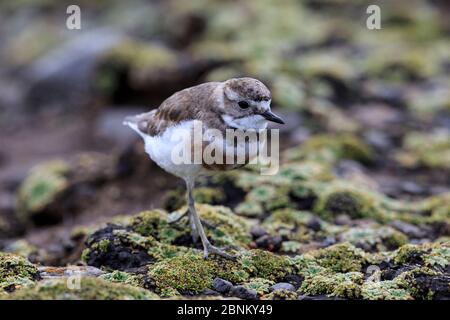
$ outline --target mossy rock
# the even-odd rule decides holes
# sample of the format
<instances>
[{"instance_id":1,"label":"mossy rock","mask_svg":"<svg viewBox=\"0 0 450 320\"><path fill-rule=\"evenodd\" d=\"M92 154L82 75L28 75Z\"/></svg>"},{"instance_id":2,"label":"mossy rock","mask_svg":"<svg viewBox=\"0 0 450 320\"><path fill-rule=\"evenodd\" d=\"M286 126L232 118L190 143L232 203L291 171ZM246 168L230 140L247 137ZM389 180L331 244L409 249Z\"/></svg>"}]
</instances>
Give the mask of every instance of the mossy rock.
<instances>
[{"instance_id":1,"label":"mossy rock","mask_svg":"<svg viewBox=\"0 0 450 320\"><path fill-rule=\"evenodd\" d=\"M360 271L366 262L366 254L363 250L359 249L348 243L339 243L326 248L310 252L309 254L313 256L316 260L317 264L334 272L339 272L343 273L350 272L356 272Z\"/></svg>"},{"instance_id":2,"label":"mossy rock","mask_svg":"<svg viewBox=\"0 0 450 320\"><path fill-rule=\"evenodd\" d=\"M178 69L178 56L171 50L163 46L149 43L144 43L132 40L126 40L109 49L98 60L95 82L96 87L104 94L111 95L121 84L122 78L125 74L129 83L126 83L132 88L140 88L151 78L155 81L162 72L169 74Z\"/></svg>"},{"instance_id":3,"label":"mossy rock","mask_svg":"<svg viewBox=\"0 0 450 320\"><path fill-rule=\"evenodd\" d=\"M243 254L240 260L245 270L253 277L263 278L268 280L275 281L292 272L292 267L289 259L285 256L280 255L276 255L270 252L256 249L257 250L251 250L244 253Z\"/></svg>"},{"instance_id":4,"label":"mossy rock","mask_svg":"<svg viewBox=\"0 0 450 320\"><path fill-rule=\"evenodd\" d=\"M196 187L193 191L193 196L196 203L201 203L214 205L221 204L225 202L226 197L224 193L221 188L201 187ZM164 208L169 211L174 211L186 205L186 191L181 189L169 191L166 195L164 201Z\"/></svg>"},{"instance_id":5,"label":"mossy rock","mask_svg":"<svg viewBox=\"0 0 450 320\"><path fill-rule=\"evenodd\" d=\"M366 144L354 136L349 134L333 135L328 135L316 135L311 137L307 140L299 147L293 148L286 151L285 155L289 161L308 160L333 164L342 159L350 159L362 162L370 162L372 158L372 151Z\"/></svg>"},{"instance_id":6,"label":"mossy rock","mask_svg":"<svg viewBox=\"0 0 450 320\"><path fill-rule=\"evenodd\" d=\"M97 267L104 267L113 270L118 270L122 271L133 270L164 259L173 257L191 250L185 247L172 245L158 241L150 235L146 236L128 229L123 226L114 225L110 224L103 228L99 229L88 237L82 256L82 260L89 265Z\"/></svg>"},{"instance_id":7,"label":"mossy rock","mask_svg":"<svg viewBox=\"0 0 450 320\"><path fill-rule=\"evenodd\" d=\"M396 158L400 165L408 168L421 167L419 166L438 169L450 170L450 132L447 130L441 130L429 133L413 132L408 133L404 139L403 145L403 149L396 154Z\"/></svg>"},{"instance_id":8,"label":"mossy rock","mask_svg":"<svg viewBox=\"0 0 450 320\"><path fill-rule=\"evenodd\" d=\"M97 278L101 279L116 283L121 283L130 285L136 287L142 287L144 284L144 280L140 276L130 273L116 270L109 273L102 274Z\"/></svg>"},{"instance_id":9,"label":"mossy rock","mask_svg":"<svg viewBox=\"0 0 450 320\"><path fill-rule=\"evenodd\" d=\"M59 160L55 160L33 167L30 173L20 185L17 197L17 211L20 217L23 221L27 221L30 216L40 213L48 208L58 200L62 196L69 186L67 175L70 169L68 164Z\"/></svg>"},{"instance_id":10,"label":"mossy rock","mask_svg":"<svg viewBox=\"0 0 450 320\"><path fill-rule=\"evenodd\" d=\"M260 296L269 293L269 288L276 283L274 281L262 278L251 278L246 282L242 284L244 287L250 290L254 290Z\"/></svg>"},{"instance_id":11,"label":"mossy rock","mask_svg":"<svg viewBox=\"0 0 450 320\"><path fill-rule=\"evenodd\" d=\"M282 289L283 290L276 290L268 294L262 296L261 299L262 300L297 300L298 296L298 293L296 292L291 291Z\"/></svg>"},{"instance_id":12,"label":"mossy rock","mask_svg":"<svg viewBox=\"0 0 450 320\"><path fill-rule=\"evenodd\" d=\"M439 268L444 269L450 266L450 242L446 242L442 243L429 243L418 245L408 244L404 245L394 252L393 261L396 265L413 264L411 265L418 264L431 268Z\"/></svg>"},{"instance_id":13,"label":"mossy rock","mask_svg":"<svg viewBox=\"0 0 450 320\"><path fill-rule=\"evenodd\" d=\"M361 295L363 299L372 300L413 300L412 296L408 292L408 291L399 287L395 281L388 280L386 281L367 281L362 285L361 290Z\"/></svg>"},{"instance_id":14,"label":"mossy rock","mask_svg":"<svg viewBox=\"0 0 450 320\"><path fill-rule=\"evenodd\" d=\"M361 286L364 281L364 275L359 272L337 273L321 272L312 276L305 278L299 290L301 294L312 295L324 295L355 299L356 298L360 298L361 294Z\"/></svg>"},{"instance_id":15,"label":"mossy rock","mask_svg":"<svg viewBox=\"0 0 450 320\"><path fill-rule=\"evenodd\" d=\"M67 278L53 279L43 280L28 288L24 288L15 292L8 296L8 299L19 300L147 300L160 299L157 295L150 291L125 284L114 283L98 278L82 277L79 283L80 287L71 288Z\"/></svg>"},{"instance_id":16,"label":"mossy rock","mask_svg":"<svg viewBox=\"0 0 450 320\"><path fill-rule=\"evenodd\" d=\"M380 227L360 227L352 228L342 233L340 237L344 242L348 242L367 251L386 251L393 250L407 243L408 237L402 233L388 226L384 226Z\"/></svg>"},{"instance_id":17,"label":"mossy rock","mask_svg":"<svg viewBox=\"0 0 450 320\"><path fill-rule=\"evenodd\" d=\"M314 211L324 218L330 220L339 215L344 214L349 216L354 219L363 218L371 218L380 221L386 220L385 212L380 205L380 200L371 192L352 185L346 185L341 182L335 182L325 187L319 194L319 198L314 207Z\"/></svg>"},{"instance_id":18,"label":"mossy rock","mask_svg":"<svg viewBox=\"0 0 450 320\"><path fill-rule=\"evenodd\" d=\"M23 257L15 254L0 252L0 291L4 290L10 292L15 290L23 286L27 286L32 284L32 283L40 278L38 270L36 266Z\"/></svg>"},{"instance_id":19,"label":"mossy rock","mask_svg":"<svg viewBox=\"0 0 450 320\"><path fill-rule=\"evenodd\" d=\"M413 298L422 300L441 299L450 299L450 276L426 267L418 267L402 273L394 279L396 284L401 288L407 290Z\"/></svg>"},{"instance_id":20,"label":"mossy rock","mask_svg":"<svg viewBox=\"0 0 450 320\"><path fill-rule=\"evenodd\" d=\"M164 260L152 266L149 270L148 275L154 282L159 292L163 295L169 289L173 289L182 294L200 293L206 289L212 288L213 280L217 277L227 280L234 283L238 283L243 281L248 277L248 273L244 271L239 263L217 257L212 257L206 260L199 254L187 254L177 257Z\"/></svg>"}]
</instances>

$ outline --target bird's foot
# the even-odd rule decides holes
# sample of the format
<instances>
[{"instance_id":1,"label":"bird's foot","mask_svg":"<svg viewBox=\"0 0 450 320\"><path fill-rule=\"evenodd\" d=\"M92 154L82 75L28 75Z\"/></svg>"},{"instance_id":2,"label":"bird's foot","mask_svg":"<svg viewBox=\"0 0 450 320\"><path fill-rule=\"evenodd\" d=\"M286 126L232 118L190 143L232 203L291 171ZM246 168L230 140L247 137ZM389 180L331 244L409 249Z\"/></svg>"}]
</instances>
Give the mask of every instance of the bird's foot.
<instances>
[{"instance_id":1,"label":"bird's foot","mask_svg":"<svg viewBox=\"0 0 450 320\"><path fill-rule=\"evenodd\" d=\"M204 258L207 259L209 254L215 254L225 258L229 260L235 261L237 259L236 256L230 254L219 248L214 246L209 243L204 247Z\"/></svg>"}]
</instances>

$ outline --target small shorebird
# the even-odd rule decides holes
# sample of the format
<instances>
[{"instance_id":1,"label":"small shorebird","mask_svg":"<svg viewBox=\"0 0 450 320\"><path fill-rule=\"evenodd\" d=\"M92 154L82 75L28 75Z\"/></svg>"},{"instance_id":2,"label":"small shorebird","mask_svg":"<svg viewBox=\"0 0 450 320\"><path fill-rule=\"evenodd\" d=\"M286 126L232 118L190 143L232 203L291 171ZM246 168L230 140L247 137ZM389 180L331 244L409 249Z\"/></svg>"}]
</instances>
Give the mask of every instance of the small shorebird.
<instances>
[{"instance_id":1,"label":"small shorebird","mask_svg":"<svg viewBox=\"0 0 450 320\"><path fill-rule=\"evenodd\" d=\"M143 114L128 117L123 121L141 136L145 143L145 149L153 161L165 170L174 175L184 179L187 189L188 214L191 228L191 232L194 242L200 237L204 250L204 255L206 259L210 252L231 259L235 258L224 251L212 245L206 237L201 221L196 211L192 193L195 183L195 178L203 174L210 174L220 170L230 170L244 165L257 155L248 155L248 143L255 143L250 141L243 147L232 146L237 153L245 153L245 164L230 163L228 158L221 163L207 163L203 160L199 163L178 163L174 162L173 149L179 147L180 141L175 141L174 136L187 135L189 139L194 136L194 129L195 123L201 122L202 130L215 129L224 134L230 130L255 131L266 130L268 121L284 124L283 120L272 112L270 108L271 96L269 89L259 80L251 78L234 78L223 82L211 82L202 84L176 92L162 103L158 108ZM230 142L209 137L206 142L225 149ZM189 152L199 144L198 142L186 139ZM204 151L207 146L204 141L200 141L200 149Z\"/></svg>"}]
</instances>

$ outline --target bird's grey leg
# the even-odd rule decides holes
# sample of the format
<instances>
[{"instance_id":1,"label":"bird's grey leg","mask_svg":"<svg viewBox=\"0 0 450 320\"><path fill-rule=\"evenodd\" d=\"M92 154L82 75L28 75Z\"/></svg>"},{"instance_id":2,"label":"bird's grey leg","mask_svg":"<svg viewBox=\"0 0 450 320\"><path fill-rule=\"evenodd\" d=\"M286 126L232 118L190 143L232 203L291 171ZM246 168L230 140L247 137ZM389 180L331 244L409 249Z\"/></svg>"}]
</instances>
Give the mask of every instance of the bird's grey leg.
<instances>
[{"instance_id":1,"label":"bird's grey leg","mask_svg":"<svg viewBox=\"0 0 450 320\"><path fill-rule=\"evenodd\" d=\"M191 235L193 243L195 243L198 241L199 237L196 226L189 209L186 209L186 211L180 215L173 219L169 221L169 224L175 224L177 223L186 216L188 216L190 226L191 230Z\"/></svg>"},{"instance_id":2,"label":"bird's grey leg","mask_svg":"<svg viewBox=\"0 0 450 320\"><path fill-rule=\"evenodd\" d=\"M200 219L197 213L195 208L195 204L192 192L194 185L193 181L186 179L187 192L188 204L189 211L195 226L202 242L204 250L204 257L207 258L210 253L216 254L221 256L227 259L235 260L235 257L216 247L211 244L207 238L205 233Z\"/></svg>"}]
</instances>

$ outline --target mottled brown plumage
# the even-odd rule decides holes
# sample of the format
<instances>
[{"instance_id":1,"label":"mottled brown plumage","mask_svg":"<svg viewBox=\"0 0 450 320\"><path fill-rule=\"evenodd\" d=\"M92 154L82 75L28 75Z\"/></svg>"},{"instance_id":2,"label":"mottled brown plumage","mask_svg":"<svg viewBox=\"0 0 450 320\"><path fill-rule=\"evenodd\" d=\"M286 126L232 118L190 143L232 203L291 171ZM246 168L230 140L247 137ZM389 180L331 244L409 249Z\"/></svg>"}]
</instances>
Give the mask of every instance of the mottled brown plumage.
<instances>
[{"instance_id":1,"label":"mottled brown plumage","mask_svg":"<svg viewBox=\"0 0 450 320\"><path fill-rule=\"evenodd\" d=\"M222 170L230 170L243 166L256 157L258 152L249 146L259 146L259 137L257 132L266 128L268 120L283 124L282 119L271 112L270 107L271 94L267 87L257 79L247 78L236 78L221 82L212 82L185 89L174 94L165 100L158 108L147 113L126 118L124 123L134 130L144 139L146 151L150 156L160 167L173 174L184 179L186 183L188 199L188 213L194 243L200 236L204 249L204 256L208 257L208 253L214 253L229 259L234 259L231 255L211 244L206 236L195 208L192 192L196 178L202 174ZM198 162L190 160L186 163L174 161L174 152L180 145L186 150L185 154L191 155L190 159L195 159L198 150L202 151L201 158ZM234 143L234 137L227 138L227 128L234 132L250 134L238 143ZM195 139L194 129L197 123L194 119L201 122L200 131L208 132L206 139ZM172 139L174 135L181 135L187 141ZM210 157L204 158L205 150L212 150ZM207 129L217 129L221 135L212 134L212 130ZM236 163L240 155L244 163ZM226 150L231 150L233 154L227 154ZM215 159L217 149L217 156L222 159Z\"/></svg>"},{"instance_id":2,"label":"mottled brown plumage","mask_svg":"<svg viewBox=\"0 0 450 320\"><path fill-rule=\"evenodd\" d=\"M237 78L222 82L211 82L202 84L179 91L168 98L156 109L144 114L140 115L136 118L139 130L151 136L160 135L169 127L178 124L183 121L190 120L200 120L209 128L216 128L223 131L228 128L232 128L223 121L222 114L229 114L237 118L241 118L252 114L254 110L250 109L246 111L235 107L236 101L227 96L225 92L227 88L231 89L237 96L238 100L255 101L253 102L268 101L271 99L270 92L266 86L256 79L248 78Z\"/></svg>"}]
</instances>

